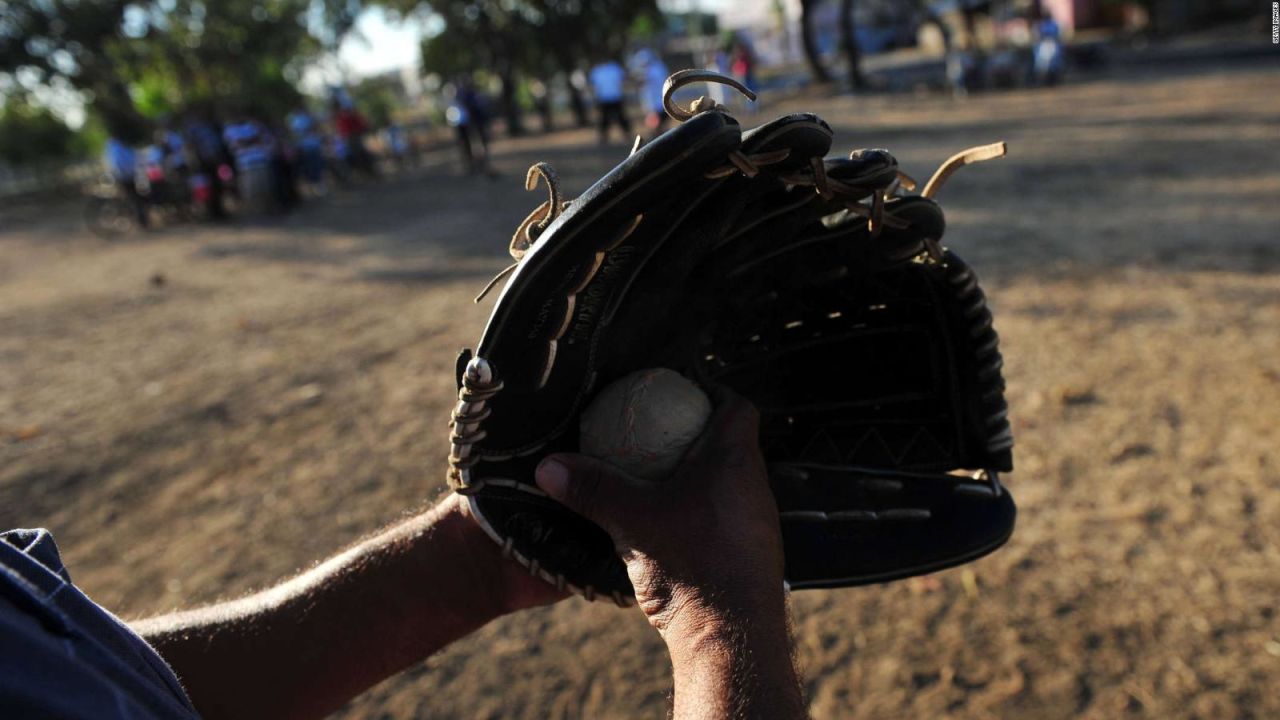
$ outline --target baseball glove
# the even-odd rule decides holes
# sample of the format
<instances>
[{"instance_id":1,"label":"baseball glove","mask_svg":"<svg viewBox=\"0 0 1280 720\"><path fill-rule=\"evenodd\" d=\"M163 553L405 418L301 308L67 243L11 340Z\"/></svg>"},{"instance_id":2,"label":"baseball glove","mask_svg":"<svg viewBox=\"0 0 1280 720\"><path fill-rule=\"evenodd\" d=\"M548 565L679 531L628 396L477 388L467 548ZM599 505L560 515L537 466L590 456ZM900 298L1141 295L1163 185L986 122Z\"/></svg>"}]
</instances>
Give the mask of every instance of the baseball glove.
<instances>
[{"instance_id":1,"label":"baseball glove","mask_svg":"<svg viewBox=\"0 0 1280 720\"><path fill-rule=\"evenodd\" d=\"M892 580L968 562L997 548L1012 534L1016 507L997 475L1012 468L1012 445L997 338L983 292L969 266L943 244L944 217L933 197L951 172L965 164L1003 155L1003 143L969 150L948 160L919 193L886 150L856 150L846 158L826 159L834 135L815 114L790 114L745 132L725 109L700 97L688 110L672 101L673 91L690 82L720 82L748 90L715 73L684 71L667 80L666 107L680 125L641 147L574 201L563 200L554 172L543 163L529 169L528 190L545 179L551 196L519 226L510 246L516 262L474 354L464 349L458 360L459 401L452 415L448 483L469 498L475 516L508 555L560 588L629 605L633 589L606 532L547 497L533 482L535 466L548 453L578 450L578 418L596 390L639 368L668 367L704 384L724 384L751 400L761 412L761 442L781 516L788 583L794 588L844 586Z\"/></svg>"}]
</instances>

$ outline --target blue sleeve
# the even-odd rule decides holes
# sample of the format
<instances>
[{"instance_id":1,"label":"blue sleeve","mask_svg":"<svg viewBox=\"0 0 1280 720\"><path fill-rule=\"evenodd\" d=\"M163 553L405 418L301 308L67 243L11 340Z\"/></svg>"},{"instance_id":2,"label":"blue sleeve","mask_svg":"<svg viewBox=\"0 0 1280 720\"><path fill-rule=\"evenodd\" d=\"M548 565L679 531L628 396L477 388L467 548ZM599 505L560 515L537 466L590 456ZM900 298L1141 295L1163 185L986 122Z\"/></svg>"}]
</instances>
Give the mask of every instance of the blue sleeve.
<instances>
[{"instance_id":1,"label":"blue sleeve","mask_svg":"<svg viewBox=\"0 0 1280 720\"><path fill-rule=\"evenodd\" d=\"M176 678L157 653L115 616L94 603L72 584L51 535L45 530L16 530L0 534L0 668L0 717L101 718L191 718L198 717Z\"/></svg>"}]
</instances>

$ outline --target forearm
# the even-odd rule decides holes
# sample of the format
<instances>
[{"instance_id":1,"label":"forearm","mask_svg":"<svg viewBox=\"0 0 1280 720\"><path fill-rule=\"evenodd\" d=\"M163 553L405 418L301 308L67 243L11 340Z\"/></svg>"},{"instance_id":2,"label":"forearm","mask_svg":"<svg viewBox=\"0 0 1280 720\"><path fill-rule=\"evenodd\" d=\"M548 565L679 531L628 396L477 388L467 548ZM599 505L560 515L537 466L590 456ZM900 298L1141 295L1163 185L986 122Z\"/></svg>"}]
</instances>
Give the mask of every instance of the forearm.
<instances>
[{"instance_id":1,"label":"forearm","mask_svg":"<svg viewBox=\"0 0 1280 720\"><path fill-rule=\"evenodd\" d=\"M477 588L476 567L498 561L496 546L483 537L484 545L475 542L476 527L452 498L423 515L389 529L281 585L241 600L135 623L138 630L175 669L200 713L207 717L315 717L330 712L360 692L474 630L506 610L499 606L500 588Z\"/></svg>"},{"instance_id":2,"label":"forearm","mask_svg":"<svg viewBox=\"0 0 1280 720\"><path fill-rule=\"evenodd\" d=\"M671 656L674 674L674 716L677 720L730 719L763 717L791 720L807 717L793 656L789 630L786 622L785 599L770 599L753 607L737 602L733 607L687 608L662 631Z\"/></svg>"}]
</instances>

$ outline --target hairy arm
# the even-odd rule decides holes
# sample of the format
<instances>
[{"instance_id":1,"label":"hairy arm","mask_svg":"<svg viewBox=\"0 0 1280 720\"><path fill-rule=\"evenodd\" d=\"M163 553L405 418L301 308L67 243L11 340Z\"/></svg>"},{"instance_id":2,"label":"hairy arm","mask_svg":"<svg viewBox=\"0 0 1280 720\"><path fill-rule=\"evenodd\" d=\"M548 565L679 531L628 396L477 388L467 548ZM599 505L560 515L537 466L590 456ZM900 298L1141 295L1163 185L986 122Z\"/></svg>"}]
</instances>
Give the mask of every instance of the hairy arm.
<instances>
[{"instance_id":1,"label":"hairy arm","mask_svg":"<svg viewBox=\"0 0 1280 720\"><path fill-rule=\"evenodd\" d=\"M239 600L136 622L132 625L174 668L199 712L207 718L296 718L324 716L371 686L417 662L499 616L526 607L550 603L562 597L554 588L518 570L468 515L464 498L452 495L430 511L388 529L280 585Z\"/></svg>"},{"instance_id":2,"label":"hairy arm","mask_svg":"<svg viewBox=\"0 0 1280 720\"><path fill-rule=\"evenodd\" d=\"M539 465L537 481L548 494L607 529L627 567L641 609L666 642L674 672L674 716L680 720L699 718L772 718L790 720L807 716L793 659L783 581L783 555L779 517L758 445L758 417L753 407L731 393L721 392L716 410L699 440L686 454L675 474L662 484L630 478L609 464L580 455L556 454Z\"/></svg>"},{"instance_id":3,"label":"hairy arm","mask_svg":"<svg viewBox=\"0 0 1280 720\"><path fill-rule=\"evenodd\" d=\"M778 591L779 600L770 607L748 607L736 602L733 607L712 604L692 606L684 611L685 615L661 630L672 661L674 680L674 700L673 717L677 720L697 718L804 718L806 714L785 617L785 606Z\"/></svg>"}]
</instances>

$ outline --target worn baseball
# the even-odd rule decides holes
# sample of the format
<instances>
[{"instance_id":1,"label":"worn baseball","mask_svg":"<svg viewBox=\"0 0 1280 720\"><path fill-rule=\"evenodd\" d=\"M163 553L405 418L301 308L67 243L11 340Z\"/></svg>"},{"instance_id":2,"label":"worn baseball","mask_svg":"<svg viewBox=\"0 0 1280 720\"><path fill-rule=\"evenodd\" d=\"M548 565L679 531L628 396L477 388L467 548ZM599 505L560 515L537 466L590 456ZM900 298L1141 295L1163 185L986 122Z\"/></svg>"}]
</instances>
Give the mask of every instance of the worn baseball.
<instances>
[{"instance_id":1,"label":"worn baseball","mask_svg":"<svg viewBox=\"0 0 1280 720\"><path fill-rule=\"evenodd\" d=\"M710 399L696 384L671 369L656 368L636 371L604 387L591 402L580 418L580 447L582 452L608 462L634 476L656 482L667 479L674 471L688 448L700 434L713 409Z\"/></svg>"}]
</instances>

